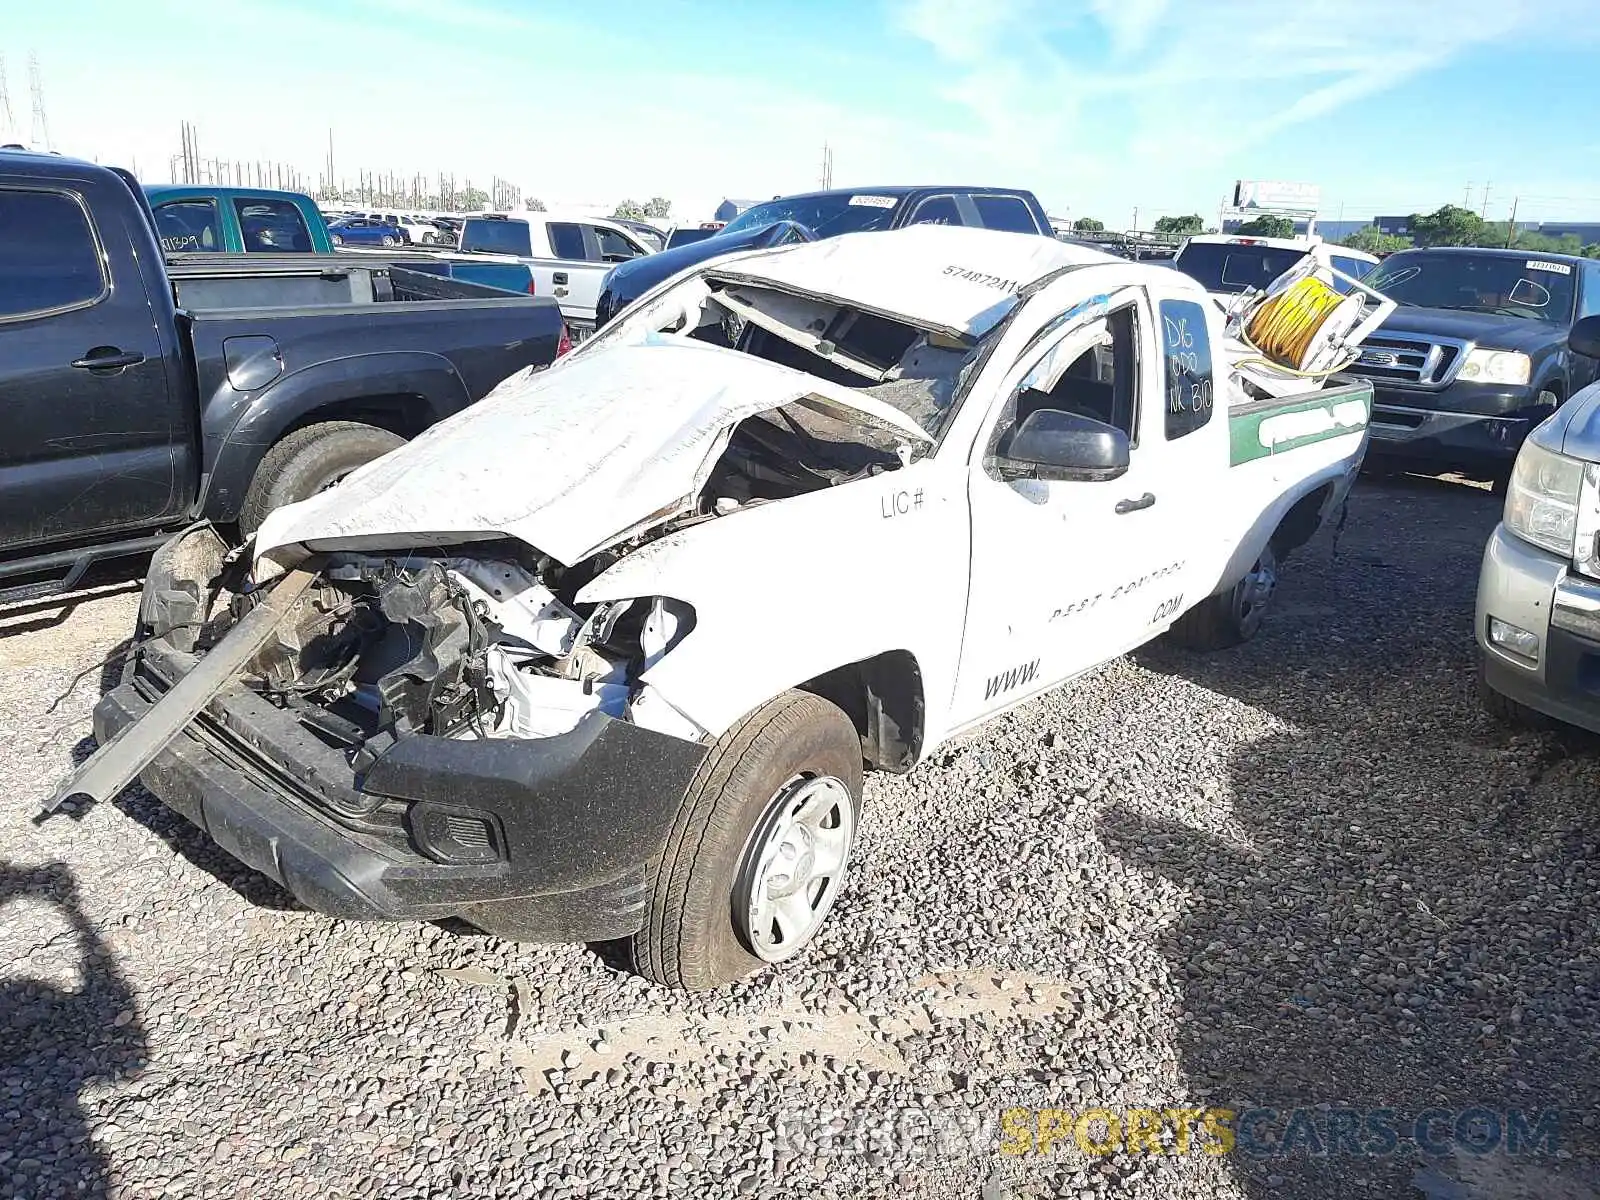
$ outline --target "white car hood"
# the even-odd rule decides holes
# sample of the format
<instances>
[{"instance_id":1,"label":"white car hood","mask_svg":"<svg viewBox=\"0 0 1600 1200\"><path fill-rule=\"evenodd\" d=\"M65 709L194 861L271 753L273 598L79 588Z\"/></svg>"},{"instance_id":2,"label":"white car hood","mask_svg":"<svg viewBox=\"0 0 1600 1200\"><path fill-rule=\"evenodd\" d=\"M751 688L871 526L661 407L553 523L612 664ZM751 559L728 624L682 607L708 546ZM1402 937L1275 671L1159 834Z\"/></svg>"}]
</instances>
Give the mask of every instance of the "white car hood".
<instances>
[{"instance_id":1,"label":"white car hood","mask_svg":"<svg viewBox=\"0 0 1600 1200\"><path fill-rule=\"evenodd\" d=\"M254 547L259 575L273 575L313 551L393 549L511 536L569 566L624 538L680 513L694 502L738 421L796 401L891 431L911 443L932 441L909 417L875 397L744 354L670 336L653 336L640 345L596 346L548 370L513 375L486 398L349 476L336 488L272 513L259 529Z\"/></svg>"}]
</instances>

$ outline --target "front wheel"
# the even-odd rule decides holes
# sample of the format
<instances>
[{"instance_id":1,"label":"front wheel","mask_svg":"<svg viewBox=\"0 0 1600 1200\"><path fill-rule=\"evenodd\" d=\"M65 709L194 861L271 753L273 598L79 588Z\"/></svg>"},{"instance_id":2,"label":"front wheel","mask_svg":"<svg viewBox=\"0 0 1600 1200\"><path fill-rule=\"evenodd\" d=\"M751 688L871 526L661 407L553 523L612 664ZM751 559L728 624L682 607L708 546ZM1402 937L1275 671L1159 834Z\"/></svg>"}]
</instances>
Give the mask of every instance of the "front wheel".
<instances>
[{"instance_id":1,"label":"front wheel","mask_svg":"<svg viewBox=\"0 0 1600 1200\"><path fill-rule=\"evenodd\" d=\"M1179 618L1172 627L1171 635L1175 641L1189 649L1205 651L1232 647L1252 639L1259 631L1276 592L1278 567L1274 551L1269 543L1243 579L1223 593L1209 597Z\"/></svg>"},{"instance_id":2,"label":"front wheel","mask_svg":"<svg viewBox=\"0 0 1600 1200\"><path fill-rule=\"evenodd\" d=\"M329 421L299 428L282 439L266 453L256 471L245 497L239 518L240 530L246 536L253 534L271 511L278 507L304 500L332 487L357 468L403 445L406 440L387 430L359 422Z\"/></svg>"},{"instance_id":3,"label":"front wheel","mask_svg":"<svg viewBox=\"0 0 1600 1200\"><path fill-rule=\"evenodd\" d=\"M630 941L629 956L636 971L663 985L692 990L711 989L797 955L811 942L840 894L853 844L862 788L861 737L843 710L810 692L789 691L756 709L717 740L689 786L662 854L651 864L648 875L650 896L645 927Z\"/></svg>"}]
</instances>

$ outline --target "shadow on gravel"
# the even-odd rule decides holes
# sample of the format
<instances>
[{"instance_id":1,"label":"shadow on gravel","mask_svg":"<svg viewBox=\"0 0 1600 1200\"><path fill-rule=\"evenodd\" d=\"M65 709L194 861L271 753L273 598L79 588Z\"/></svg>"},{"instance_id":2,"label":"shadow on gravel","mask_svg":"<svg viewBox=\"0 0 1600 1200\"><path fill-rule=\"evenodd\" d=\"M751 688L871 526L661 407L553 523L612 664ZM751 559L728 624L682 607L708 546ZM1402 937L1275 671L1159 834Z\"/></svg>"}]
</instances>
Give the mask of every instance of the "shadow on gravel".
<instances>
[{"instance_id":1,"label":"shadow on gravel","mask_svg":"<svg viewBox=\"0 0 1600 1200\"><path fill-rule=\"evenodd\" d=\"M47 980L21 973L0 978L0 1149L9 1152L0 1165L0 1194L23 1196L89 1196L105 1194L113 1178L110 1160L93 1142L78 1097L89 1083L105 1084L138 1076L145 1064L148 1047L132 989L80 907L74 877L63 864L27 868L0 862L0 913L29 898L53 907L70 929L37 947L17 937L15 911L0 918L7 931L6 952L19 967L30 956L66 968ZM62 987L61 977L76 974L76 986Z\"/></svg>"},{"instance_id":2,"label":"shadow on gravel","mask_svg":"<svg viewBox=\"0 0 1600 1200\"><path fill-rule=\"evenodd\" d=\"M1479 712L1470 621L1479 556L1499 506L1483 492L1403 485L1360 488L1337 561L1322 540L1291 566L1268 630L1252 645L1201 659L1153 648L1139 660L1279 717L1286 727L1234 752L1229 767L1235 843L1156 816L1113 807L1103 818L1104 843L1130 865L1161 874L1189 892L1187 915L1165 933L1162 947L1185 1018L1172 1033L1191 1086L1215 1106L1264 1109L1228 1160L1243 1191L1252 1197L1429 1196L1449 1200L1600 1196L1600 766L1591 741L1505 731ZM1393 1148L1367 1114L1391 1109ZM1532 1136L1512 1137L1513 1109Z\"/></svg>"},{"instance_id":3,"label":"shadow on gravel","mask_svg":"<svg viewBox=\"0 0 1600 1200\"><path fill-rule=\"evenodd\" d=\"M38 631L62 626L74 615L81 604L119 593L138 590L142 585L144 571L148 564L148 556L137 556L132 558L113 560L92 567L83 580L71 591L0 607L0 619L7 622L5 632L7 636ZM33 581L26 577L4 580L5 587Z\"/></svg>"}]
</instances>

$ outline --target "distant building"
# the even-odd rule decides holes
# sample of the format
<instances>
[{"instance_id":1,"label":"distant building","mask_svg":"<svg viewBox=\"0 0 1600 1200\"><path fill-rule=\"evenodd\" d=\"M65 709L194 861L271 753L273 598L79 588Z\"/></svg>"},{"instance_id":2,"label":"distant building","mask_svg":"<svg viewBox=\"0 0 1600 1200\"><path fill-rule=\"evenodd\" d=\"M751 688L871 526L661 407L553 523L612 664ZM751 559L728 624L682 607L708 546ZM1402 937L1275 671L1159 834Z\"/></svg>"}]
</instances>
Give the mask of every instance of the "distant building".
<instances>
[{"instance_id":1,"label":"distant building","mask_svg":"<svg viewBox=\"0 0 1600 1200\"><path fill-rule=\"evenodd\" d=\"M713 219L725 222L732 220L759 202L755 200L725 198L714 211Z\"/></svg>"},{"instance_id":2,"label":"distant building","mask_svg":"<svg viewBox=\"0 0 1600 1200\"><path fill-rule=\"evenodd\" d=\"M1586 245L1600 242L1600 222L1572 222L1546 221L1538 223L1535 227L1540 234L1557 238L1569 235L1575 235ZM1519 228L1529 228L1525 226L1519 224Z\"/></svg>"}]
</instances>

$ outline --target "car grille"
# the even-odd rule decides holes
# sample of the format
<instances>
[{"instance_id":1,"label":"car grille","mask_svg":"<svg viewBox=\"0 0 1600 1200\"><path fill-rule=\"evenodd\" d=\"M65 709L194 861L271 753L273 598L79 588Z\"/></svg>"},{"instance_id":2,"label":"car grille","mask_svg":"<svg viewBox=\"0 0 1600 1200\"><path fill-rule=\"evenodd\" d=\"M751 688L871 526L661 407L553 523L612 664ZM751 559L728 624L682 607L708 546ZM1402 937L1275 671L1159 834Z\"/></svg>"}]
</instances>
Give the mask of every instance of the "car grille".
<instances>
[{"instance_id":1,"label":"car grille","mask_svg":"<svg viewBox=\"0 0 1600 1200\"><path fill-rule=\"evenodd\" d=\"M1466 343L1450 340L1391 335L1380 332L1365 339L1361 345L1359 358L1349 371L1377 382L1389 382L1428 388L1442 388L1451 382L1465 355Z\"/></svg>"}]
</instances>

